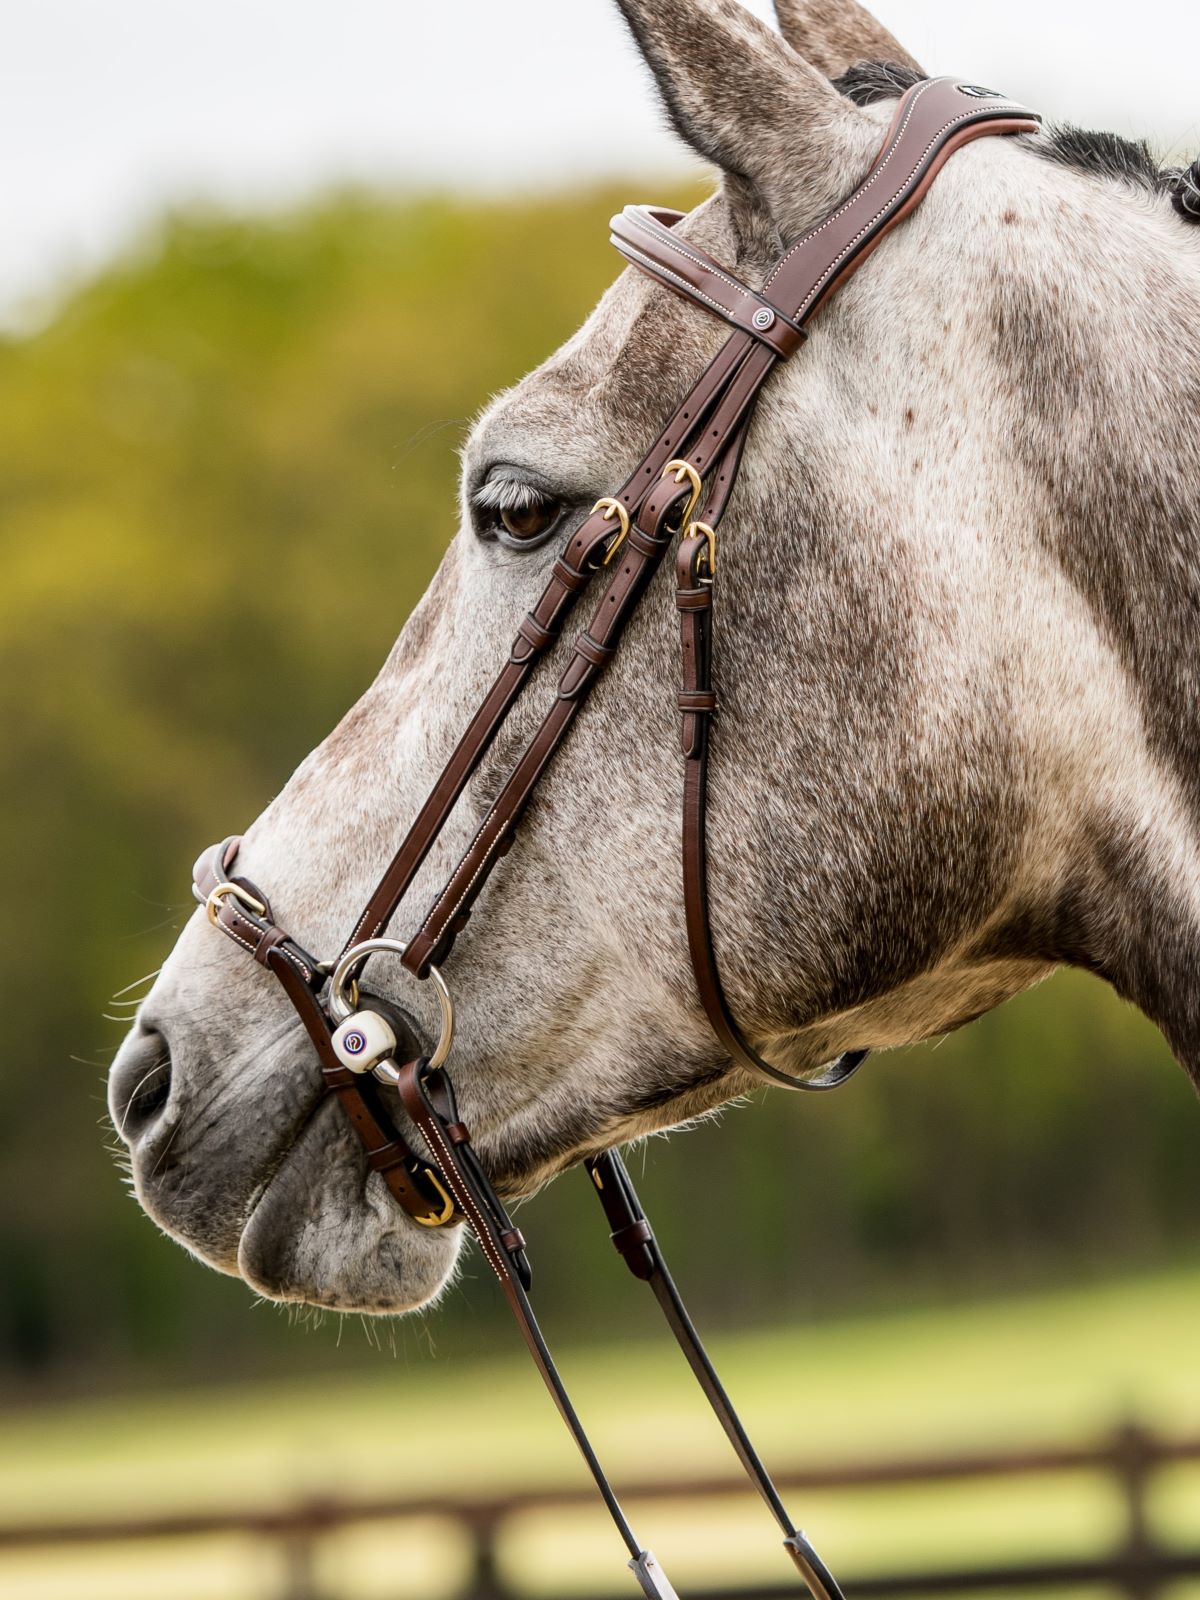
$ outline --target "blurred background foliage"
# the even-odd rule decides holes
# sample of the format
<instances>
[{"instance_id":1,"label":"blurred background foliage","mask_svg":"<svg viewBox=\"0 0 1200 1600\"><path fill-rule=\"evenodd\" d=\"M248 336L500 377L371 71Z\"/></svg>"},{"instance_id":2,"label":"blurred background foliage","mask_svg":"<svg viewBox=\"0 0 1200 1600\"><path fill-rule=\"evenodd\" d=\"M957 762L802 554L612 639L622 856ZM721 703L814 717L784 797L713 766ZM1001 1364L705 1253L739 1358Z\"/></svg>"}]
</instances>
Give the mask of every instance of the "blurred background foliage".
<instances>
[{"instance_id":1,"label":"blurred background foliage","mask_svg":"<svg viewBox=\"0 0 1200 1600\"><path fill-rule=\"evenodd\" d=\"M104 1114L103 1072L122 1030L105 998L160 962L188 910L188 868L198 848L252 818L373 676L456 525L456 449L474 408L539 360L577 326L615 270L603 222L627 194L617 190L489 204L344 193L270 220L182 214L69 300L39 333L0 344L0 494L5 580L0 596L3 713L8 1063L0 1082L0 1382L26 1393L143 1381L327 1369L337 1321L317 1328L255 1308L243 1287L197 1268L125 1199ZM812 1101L778 1096L647 1152L645 1192L678 1275L706 1323L732 1327L926 1302L1200 1261L1199 1117L1191 1091L1154 1031L1092 980L1068 974L943 1044L881 1058L846 1095ZM619 1271L582 1177L571 1176L525 1212L549 1323L594 1338L600 1333L580 1275ZM455 1341L483 1344L502 1316L475 1269L436 1314ZM379 1360L368 1340L344 1338L337 1361ZM418 1321L397 1336L402 1343L427 1337Z\"/></svg>"}]
</instances>

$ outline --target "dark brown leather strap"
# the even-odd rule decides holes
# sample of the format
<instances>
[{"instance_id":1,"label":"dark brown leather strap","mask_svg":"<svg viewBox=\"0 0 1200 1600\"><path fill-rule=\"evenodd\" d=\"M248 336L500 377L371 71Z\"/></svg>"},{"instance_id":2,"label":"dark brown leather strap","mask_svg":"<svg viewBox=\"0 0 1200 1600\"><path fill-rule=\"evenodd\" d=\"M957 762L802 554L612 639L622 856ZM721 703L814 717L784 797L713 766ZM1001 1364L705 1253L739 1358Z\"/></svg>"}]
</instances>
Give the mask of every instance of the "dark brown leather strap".
<instances>
[{"instance_id":1,"label":"dark brown leather strap","mask_svg":"<svg viewBox=\"0 0 1200 1600\"><path fill-rule=\"evenodd\" d=\"M467 782L485 755L497 731L527 683L541 651L530 652L530 641L521 632L512 654L391 862L341 952L361 942L384 933ZM666 426L656 442L615 498L633 514L660 480L663 470L705 421L717 397L722 396L753 341L730 341L718 354ZM531 614L539 625L557 637L576 598L594 575L595 563L612 544L617 529L609 516L598 509L582 524L553 568L551 583Z\"/></svg>"},{"instance_id":2,"label":"dark brown leather strap","mask_svg":"<svg viewBox=\"0 0 1200 1600\"><path fill-rule=\"evenodd\" d=\"M1041 118L1023 106L1000 95L990 95L959 79L943 77L922 82L902 96L878 159L866 180L845 203L790 247L765 282L763 292L792 310L793 318L803 327L826 298L869 258L882 239L920 203L936 175L954 152L979 137L1038 132Z\"/></svg>"},{"instance_id":3,"label":"dark brown leather strap","mask_svg":"<svg viewBox=\"0 0 1200 1600\"><path fill-rule=\"evenodd\" d=\"M611 242L627 260L684 298L700 304L743 331L760 340L782 358L792 355L807 336L782 308L741 282L700 248L676 236L672 231L683 218L683 213L644 206L629 206L611 219Z\"/></svg>"},{"instance_id":4,"label":"dark brown leather strap","mask_svg":"<svg viewBox=\"0 0 1200 1600\"><path fill-rule=\"evenodd\" d=\"M323 981L319 963L274 923L269 901L261 889L244 877L233 877L230 872L241 843L240 837L233 836L204 851L193 866L193 895L204 906L213 925L253 956L261 965L270 966L273 953L291 966L306 985L319 987Z\"/></svg>"},{"instance_id":5,"label":"dark brown leather strap","mask_svg":"<svg viewBox=\"0 0 1200 1600\"><path fill-rule=\"evenodd\" d=\"M662 479L647 498L613 568L613 574L587 630L581 634L559 682L556 699L498 795L457 868L409 943L402 961L418 977L444 960L456 936L468 922L472 907L496 863L512 844L513 833L535 788L611 657L645 588L671 542L670 513L692 494L689 486Z\"/></svg>"},{"instance_id":6,"label":"dark brown leather strap","mask_svg":"<svg viewBox=\"0 0 1200 1600\"><path fill-rule=\"evenodd\" d=\"M722 987L714 949L708 896L706 806L711 721L719 706L712 679L712 616L715 573L711 570L711 547L708 535L694 535L681 541L676 562L677 592L681 637L681 741L685 764L682 839L682 862L687 936L698 992L712 1028L736 1066L781 1087L812 1092L826 1091L843 1085L866 1059L866 1051L850 1052L816 1074L802 1078L775 1067L751 1047L734 1020Z\"/></svg>"},{"instance_id":7,"label":"dark brown leather strap","mask_svg":"<svg viewBox=\"0 0 1200 1600\"><path fill-rule=\"evenodd\" d=\"M351 933L342 953L361 941L381 936L471 777L527 683L539 659L556 642L574 605L593 575L593 564L612 542L616 530L611 522L595 514L580 530L552 570L551 580L538 602L521 624L506 664L474 717Z\"/></svg>"},{"instance_id":8,"label":"dark brown leather strap","mask_svg":"<svg viewBox=\"0 0 1200 1600\"><path fill-rule=\"evenodd\" d=\"M451 1087L444 1072L430 1072L424 1059L400 1067L397 1086L405 1109L426 1142L460 1208L473 1229L539 1373L583 1459L630 1554L630 1564L649 1600L677 1600L676 1594L652 1555L640 1545L587 1435L548 1348L529 1299L532 1278L523 1240L477 1161L469 1137L458 1116Z\"/></svg>"},{"instance_id":9,"label":"dark brown leather strap","mask_svg":"<svg viewBox=\"0 0 1200 1600\"><path fill-rule=\"evenodd\" d=\"M722 1383L673 1280L656 1237L619 1152L611 1150L584 1163L604 1211L614 1246L635 1278L650 1285L670 1329L743 1468L784 1535L784 1544L815 1600L842 1600L841 1589L804 1534L797 1530Z\"/></svg>"},{"instance_id":10,"label":"dark brown leather strap","mask_svg":"<svg viewBox=\"0 0 1200 1600\"><path fill-rule=\"evenodd\" d=\"M443 1226L464 1220L449 1203L439 1174L416 1156L393 1129L374 1082L343 1067L333 1050L328 1020L317 996L327 979L324 968L272 923L269 902L250 880L229 876L241 841L235 836L203 853L193 868L193 895L208 908L213 924L267 967L282 985L306 1030L321 1063L325 1089L335 1095L364 1149L369 1169L380 1174L393 1197L409 1215L424 1226Z\"/></svg>"}]
</instances>

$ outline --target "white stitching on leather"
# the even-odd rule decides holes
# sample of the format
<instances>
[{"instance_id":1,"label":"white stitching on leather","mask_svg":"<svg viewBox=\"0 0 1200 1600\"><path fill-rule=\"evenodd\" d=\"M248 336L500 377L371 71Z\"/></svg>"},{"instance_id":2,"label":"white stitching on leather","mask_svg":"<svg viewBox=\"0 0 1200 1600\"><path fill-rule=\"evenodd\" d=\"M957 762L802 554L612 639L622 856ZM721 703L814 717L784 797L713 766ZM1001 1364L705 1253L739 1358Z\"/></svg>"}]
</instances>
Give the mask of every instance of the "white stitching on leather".
<instances>
[{"instance_id":1,"label":"white stitching on leather","mask_svg":"<svg viewBox=\"0 0 1200 1600\"><path fill-rule=\"evenodd\" d=\"M686 243L677 240L672 232L652 219L648 220L635 208L628 208L624 214L654 239L704 270L719 278L744 297L757 299L753 291L729 275L714 262L706 260L688 249Z\"/></svg>"},{"instance_id":2,"label":"white stitching on leather","mask_svg":"<svg viewBox=\"0 0 1200 1600\"><path fill-rule=\"evenodd\" d=\"M479 865L464 888L457 902L444 919L446 926L454 920L478 878L490 862L492 855L504 836L504 828L487 847ZM498 800L472 840L465 854L469 855L491 822L498 813ZM444 890L422 924L420 931L424 935L447 897Z\"/></svg>"},{"instance_id":3,"label":"white stitching on leather","mask_svg":"<svg viewBox=\"0 0 1200 1600\"><path fill-rule=\"evenodd\" d=\"M928 80L913 96L885 157L875 168L867 181L818 227L798 241L784 256L770 274L764 286L768 288L794 254L811 240L817 237L843 215L876 183L896 154L908 125L914 115L919 99L937 83L948 80Z\"/></svg>"},{"instance_id":4,"label":"white stitching on leather","mask_svg":"<svg viewBox=\"0 0 1200 1600\"><path fill-rule=\"evenodd\" d=\"M861 240L889 212L889 206L885 206L870 219L848 243L842 252L828 268L820 281L810 292L796 313L797 318L802 317L830 279L831 274L850 257ZM969 124L972 119L968 117L958 117L945 124L934 136L921 155L908 185L896 197L892 204L898 204L917 176L920 167L946 134L950 132L959 123Z\"/></svg>"},{"instance_id":5,"label":"white stitching on leather","mask_svg":"<svg viewBox=\"0 0 1200 1600\"><path fill-rule=\"evenodd\" d=\"M687 280L664 265L645 255L634 246L625 241L616 240L617 247L622 254L659 276L670 278L686 291L687 295L703 301L712 308L724 319L736 317L737 313L705 294Z\"/></svg>"},{"instance_id":6,"label":"white stitching on leather","mask_svg":"<svg viewBox=\"0 0 1200 1600\"><path fill-rule=\"evenodd\" d=\"M221 923L222 930L230 937L253 955L257 952L257 945L251 943L236 930L231 924Z\"/></svg>"},{"instance_id":7,"label":"white stitching on leather","mask_svg":"<svg viewBox=\"0 0 1200 1600\"><path fill-rule=\"evenodd\" d=\"M887 155L860 189L817 228L800 240L791 248L772 272L763 288L768 288L794 255L843 216L864 196L883 174L899 149L903 135L923 93L940 83L956 81L952 79L931 80L915 94ZM866 223L825 271L820 281L809 294L795 314L797 319L801 318L829 279L831 273L846 260L861 240L890 209L886 204ZM915 179L922 164L946 134L959 123L968 124L979 115L977 109L951 118L934 134L914 167L909 182ZM999 102L988 110L1016 115L1028 115L1027 109L1013 102ZM896 204L903 196L903 190L891 204Z\"/></svg>"},{"instance_id":8,"label":"white stitching on leather","mask_svg":"<svg viewBox=\"0 0 1200 1600\"><path fill-rule=\"evenodd\" d=\"M689 280L675 273L663 263L647 255L614 233L613 242L620 253L655 275L670 278L684 290L689 298L702 300L722 317L744 331L753 332L761 339L767 330L757 329L753 323L753 313L763 309L769 310L782 323L797 333L802 333L786 312L757 292L731 278L710 263L694 255L678 244L669 235L661 242L678 254L693 262L711 276L717 277L734 289L749 310L726 307L707 295Z\"/></svg>"},{"instance_id":9,"label":"white stitching on leather","mask_svg":"<svg viewBox=\"0 0 1200 1600\"><path fill-rule=\"evenodd\" d=\"M478 1238L491 1265L503 1284L511 1275L498 1253L491 1230L487 1225L468 1185L464 1181L456 1197L470 1216ZM421 1130L435 1145L441 1158L443 1173L453 1192L459 1189L457 1166L450 1152L435 1114L431 1112L429 1118L429 1127Z\"/></svg>"}]
</instances>

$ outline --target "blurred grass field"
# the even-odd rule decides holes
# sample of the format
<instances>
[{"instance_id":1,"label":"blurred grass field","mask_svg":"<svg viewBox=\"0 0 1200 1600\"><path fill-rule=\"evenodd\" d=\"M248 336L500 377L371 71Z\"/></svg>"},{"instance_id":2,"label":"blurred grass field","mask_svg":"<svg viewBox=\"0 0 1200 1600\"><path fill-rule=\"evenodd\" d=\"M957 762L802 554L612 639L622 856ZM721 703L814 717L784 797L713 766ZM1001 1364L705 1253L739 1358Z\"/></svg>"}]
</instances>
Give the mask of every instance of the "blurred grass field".
<instances>
[{"instance_id":1,"label":"blurred grass field","mask_svg":"<svg viewBox=\"0 0 1200 1600\"><path fill-rule=\"evenodd\" d=\"M279 1504L311 1494L387 1496L583 1485L584 1474L532 1370L514 1353L488 1363L414 1354L371 1375L340 1376L335 1364L320 1381L60 1405L9 1417L0 1436L0 1490L6 1520L142 1515L157 1511ZM1056 1293L713 1340L714 1352L758 1442L777 1468L888 1456L1098 1439L1127 1417L1174 1435L1200 1433L1200 1372L1193 1353L1200 1300L1200 1268ZM1122 1512L1110 1482L1079 1476L806 1496L802 1520L836 1568L857 1573L931 1564L1097 1553L1120 1541ZM731 1470L722 1439L671 1344L573 1349L563 1364L582 1413L615 1480L680 1480ZM237 1539L25 1554L0 1559L0 1593L22 1600L58 1600L64 1596L245 1600L280 1592L278 1555ZM461 1583L467 1557L453 1530L425 1523L349 1530L325 1541L320 1558L327 1593L348 1599L407 1592L437 1600ZM772 1527L749 1496L732 1514L678 1501L631 1509L678 1585L704 1588L730 1577L785 1578ZM621 1553L601 1515L532 1514L509 1528L503 1559L532 1595L622 1587ZM1164 1474L1152 1504L1156 1528L1175 1545L1200 1539L1200 1468Z\"/></svg>"}]
</instances>

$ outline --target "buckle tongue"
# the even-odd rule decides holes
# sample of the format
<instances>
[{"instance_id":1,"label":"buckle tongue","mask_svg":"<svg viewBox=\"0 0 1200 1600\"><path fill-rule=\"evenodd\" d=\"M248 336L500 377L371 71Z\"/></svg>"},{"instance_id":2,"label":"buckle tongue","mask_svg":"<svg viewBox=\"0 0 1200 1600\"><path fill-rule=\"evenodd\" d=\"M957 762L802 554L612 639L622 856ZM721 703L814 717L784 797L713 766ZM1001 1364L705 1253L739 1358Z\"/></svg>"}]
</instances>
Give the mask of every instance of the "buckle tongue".
<instances>
[{"instance_id":1,"label":"buckle tongue","mask_svg":"<svg viewBox=\"0 0 1200 1600\"><path fill-rule=\"evenodd\" d=\"M210 892L205 900L205 906L209 921L213 926L217 926L222 902L227 898L231 897L239 901L244 908L264 919L267 915L267 906L234 880L228 880L217 884Z\"/></svg>"}]
</instances>

